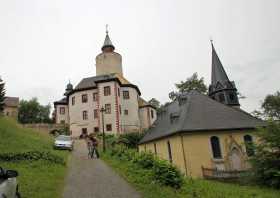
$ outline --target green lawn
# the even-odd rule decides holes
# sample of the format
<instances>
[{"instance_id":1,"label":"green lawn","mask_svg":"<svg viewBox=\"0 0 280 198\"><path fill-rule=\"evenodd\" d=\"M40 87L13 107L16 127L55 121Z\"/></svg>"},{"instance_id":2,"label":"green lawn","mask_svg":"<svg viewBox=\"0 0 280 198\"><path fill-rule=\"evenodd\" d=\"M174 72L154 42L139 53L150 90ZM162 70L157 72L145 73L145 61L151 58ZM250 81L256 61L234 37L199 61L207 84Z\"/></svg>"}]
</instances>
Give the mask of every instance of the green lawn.
<instances>
[{"instance_id":1,"label":"green lawn","mask_svg":"<svg viewBox=\"0 0 280 198\"><path fill-rule=\"evenodd\" d=\"M0 161L0 166L7 169L14 169L18 171L19 175L18 179L19 181L20 191L23 197L34 198L56 198L61 197L65 175L67 171L67 166L50 162L45 160L40 160L36 161L28 161L10 162L6 162ZM43 134L29 129L23 128L12 120L6 118L0 117L0 153L19 153L29 151L41 151L50 152L55 155L62 157L67 163L68 159L69 153L68 151L54 151L52 147L53 142L53 138L47 134Z\"/></svg>"},{"instance_id":2,"label":"green lawn","mask_svg":"<svg viewBox=\"0 0 280 198\"><path fill-rule=\"evenodd\" d=\"M203 198L280 198L280 191L264 188L248 186L242 186L235 184L231 184L205 180L199 179L189 180L191 179L185 179L183 186L180 190L175 190L169 187L159 185L152 180L151 171L143 169L136 165L131 162L123 160L121 161L115 157L113 157L107 154L103 154L102 157L106 162L138 190L140 192L141 192L144 198L185 198L192 198L196 197Z\"/></svg>"}]
</instances>

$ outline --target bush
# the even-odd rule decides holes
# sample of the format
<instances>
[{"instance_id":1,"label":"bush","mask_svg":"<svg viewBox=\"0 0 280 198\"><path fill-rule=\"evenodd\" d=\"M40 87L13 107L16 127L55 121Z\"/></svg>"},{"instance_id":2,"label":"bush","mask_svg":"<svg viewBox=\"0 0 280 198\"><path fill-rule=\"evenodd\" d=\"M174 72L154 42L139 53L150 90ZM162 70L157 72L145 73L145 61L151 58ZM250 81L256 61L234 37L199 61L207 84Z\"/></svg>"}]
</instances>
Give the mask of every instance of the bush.
<instances>
[{"instance_id":1,"label":"bush","mask_svg":"<svg viewBox=\"0 0 280 198\"><path fill-rule=\"evenodd\" d=\"M123 160L130 161L138 166L143 169L152 171L152 176L155 181L163 185L170 186L177 189L181 187L183 183L183 177L179 170L167 161L165 160L161 160L156 157L151 153L146 153L142 152L140 153L133 149L126 149L125 147L121 146L116 146L110 150L109 154L120 160Z\"/></svg>"},{"instance_id":2,"label":"bush","mask_svg":"<svg viewBox=\"0 0 280 198\"><path fill-rule=\"evenodd\" d=\"M45 160L50 162L53 163L65 165L65 162L62 157L60 157L49 152L31 151L27 152L19 153L4 153L0 154L0 161L7 162L11 162L24 161L22 160L28 161Z\"/></svg>"},{"instance_id":3,"label":"bush","mask_svg":"<svg viewBox=\"0 0 280 198\"><path fill-rule=\"evenodd\" d=\"M134 133L121 134L118 139L118 142L124 144L126 147L136 149L140 140L144 137L145 133L134 132Z\"/></svg>"},{"instance_id":4,"label":"bush","mask_svg":"<svg viewBox=\"0 0 280 198\"><path fill-rule=\"evenodd\" d=\"M254 176L255 180L258 184L265 185L279 189L280 187L280 123L270 122L267 127L259 130L257 134L259 137L259 142L255 146L255 154L251 159L253 167Z\"/></svg>"}]
</instances>

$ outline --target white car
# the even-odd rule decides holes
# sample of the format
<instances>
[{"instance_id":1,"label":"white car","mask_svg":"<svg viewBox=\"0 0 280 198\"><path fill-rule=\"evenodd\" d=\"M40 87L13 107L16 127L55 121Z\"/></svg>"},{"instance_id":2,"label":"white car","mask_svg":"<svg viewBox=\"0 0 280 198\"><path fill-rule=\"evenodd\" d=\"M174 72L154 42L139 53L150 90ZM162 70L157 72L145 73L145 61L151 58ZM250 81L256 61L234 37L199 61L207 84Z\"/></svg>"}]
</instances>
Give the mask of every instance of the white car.
<instances>
[{"instance_id":1,"label":"white car","mask_svg":"<svg viewBox=\"0 0 280 198\"><path fill-rule=\"evenodd\" d=\"M74 147L74 142L71 137L72 136L60 135L55 138L54 147L56 149L64 149L72 151Z\"/></svg>"},{"instance_id":2,"label":"white car","mask_svg":"<svg viewBox=\"0 0 280 198\"><path fill-rule=\"evenodd\" d=\"M19 198L21 197L18 190L18 186L16 178L18 175L17 171L11 170L5 170L0 167L0 198Z\"/></svg>"}]
</instances>

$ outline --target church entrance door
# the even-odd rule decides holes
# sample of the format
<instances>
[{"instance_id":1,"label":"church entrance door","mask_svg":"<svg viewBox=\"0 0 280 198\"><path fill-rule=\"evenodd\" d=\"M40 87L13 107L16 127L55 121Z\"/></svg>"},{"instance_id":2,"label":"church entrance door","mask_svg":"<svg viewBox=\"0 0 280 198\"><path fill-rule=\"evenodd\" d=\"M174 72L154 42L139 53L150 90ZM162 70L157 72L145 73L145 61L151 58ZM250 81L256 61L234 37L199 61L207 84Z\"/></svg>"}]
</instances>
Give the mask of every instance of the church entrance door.
<instances>
[{"instance_id":1,"label":"church entrance door","mask_svg":"<svg viewBox=\"0 0 280 198\"><path fill-rule=\"evenodd\" d=\"M241 170L242 168L242 160L240 151L236 148L233 148L229 156L230 163L232 171L233 170Z\"/></svg>"}]
</instances>

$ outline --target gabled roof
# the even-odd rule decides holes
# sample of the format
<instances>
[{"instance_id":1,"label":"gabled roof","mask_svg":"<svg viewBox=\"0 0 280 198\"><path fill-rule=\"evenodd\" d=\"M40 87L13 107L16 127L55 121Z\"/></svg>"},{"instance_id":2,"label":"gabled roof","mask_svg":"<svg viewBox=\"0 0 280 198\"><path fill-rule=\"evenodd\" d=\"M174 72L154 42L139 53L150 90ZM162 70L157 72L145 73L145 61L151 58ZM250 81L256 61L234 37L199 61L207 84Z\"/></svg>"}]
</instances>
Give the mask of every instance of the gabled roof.
<instances>
[{"instance_id":1,"label":"gabled roof","mask_svg":"<svg viewBox=\"0 0 280 198\"><path fill-rule=\"evenodd\" d=\"M61 99L62 100L56 101L54 103L54 105L68 105L67 98L65 97Z\"/></svg>"},{"instance_id":2,"label":"gabled roof","mask_svg":"<svg viewBox=\"0 0 280 198\"><path fill-rule=\"evenodd\" d=\"M141 95L141 93L139 89L136 85L132 84L127 80L123 77L117 74L113 73L111 74L101 75L85 78L81 80L78 84L70 93L70 94L76 91L84 90L89 89L97 88L97 83L113 81L117 81L120 85L122 87L132 87L136 89L139 95Z\"/></svg>"},{"instance_id":3,"label":"gabled roof","mask_svg":"<svg viewBox=\"0 0 280 198\"><path fill-rule=\"evenodd\" d=\"M224 82L229 81L229 79L220 60L213 45L213 43L211 43L212 49L212 71L211 84L213 85L219 82L223 83Z\"/></svg>"},{"instance_id":4,"label":"gabled roof","mask_svg":"<svg viewBox=\"0 0 280 198\"><path fill-rule=\"evenodd\" d=\"M19 98L17 97L7 97L9 96L5 97L4 101L4 105L10 107L18 107L19 105Z\"/></svg>"},{"instance_id":5,"label":"gabled roof","mask_svg":"<svg viewBox=\"0 0 280 198\"><path fill-rule=\"evenodd\" d=\"M159 139L164 137L183 132L212 131L230 130L253 129L259 126L265 126L265 122L254 117L247 113L242 110L225 105L214 100L207 96L200 93L196 91L192 91L185 94L182 97L166 106L163 110L161 114L159 114L155 122L153 127L149 129L147 133L144 137L140 142L140 143L148 142L155 139Z\"/></svg>"}]
</instances>

